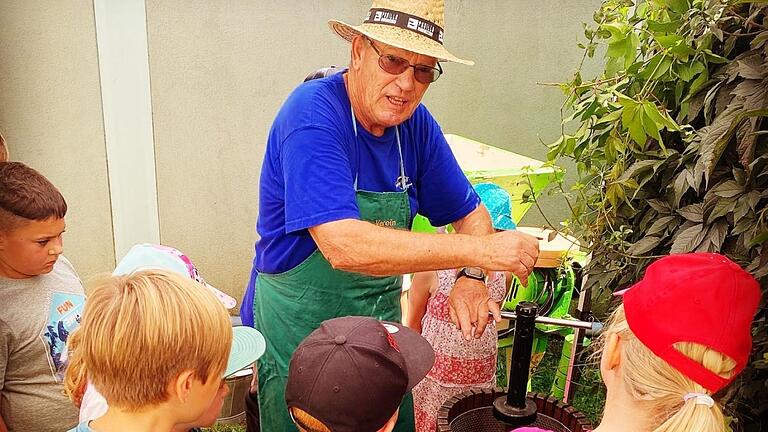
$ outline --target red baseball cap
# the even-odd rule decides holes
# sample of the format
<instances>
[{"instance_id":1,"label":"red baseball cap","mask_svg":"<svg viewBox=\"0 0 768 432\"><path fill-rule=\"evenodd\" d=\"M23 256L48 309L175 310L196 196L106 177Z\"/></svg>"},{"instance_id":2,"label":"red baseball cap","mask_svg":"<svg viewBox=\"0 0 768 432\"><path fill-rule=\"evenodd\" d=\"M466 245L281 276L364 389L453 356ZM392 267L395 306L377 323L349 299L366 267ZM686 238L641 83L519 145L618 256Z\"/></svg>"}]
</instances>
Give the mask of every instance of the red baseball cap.
<instances>
[{"instance_id":1,"label":"red baseball cap","mask_svg":"<svg viewBox=\"0 0 768 432\"><path fill-rule=\"evenodd\" d=\"M348 316L324 321L321 326L302 341L291 358L285 396L287 406L301 409L321 422L333 432L354 432L378 430L392 417L406 393L422 380L433 366L435 358L434 352L429 342L416 332L397 323L380 321L373 318Z\"/></svg>"},{"instance_id":2,"label":"red baseball cap","mask_svg":"<svg viewBox=\"0 0 768 432\"><path fill-rule=\"evenodd\" d=\"M622 295L628 325L637 338L653 352L687 377L714 393L730 383L746 367L752 347L751 324L760 302L760 291L758 282L738 265L723 255L712 253L690 253L671 255L657 260L648 267L642 280L616 295ZM723 378L679 352L673 345L679 342L691 342L700 344L724 354L736 362L735 373L732 378Z\"/></svg>"}]
</instances>

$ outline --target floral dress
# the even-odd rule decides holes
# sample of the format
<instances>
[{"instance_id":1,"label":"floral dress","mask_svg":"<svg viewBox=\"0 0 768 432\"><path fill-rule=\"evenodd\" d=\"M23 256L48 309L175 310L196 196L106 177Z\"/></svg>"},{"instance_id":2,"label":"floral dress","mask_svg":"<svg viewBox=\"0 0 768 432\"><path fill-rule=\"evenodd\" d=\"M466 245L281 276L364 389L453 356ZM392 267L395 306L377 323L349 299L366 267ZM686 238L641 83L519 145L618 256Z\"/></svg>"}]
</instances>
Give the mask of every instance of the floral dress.
<instances>
[{"instance_id":1,"label":"floral dress","mask_svg":"<svg viewBox=\"0 0 768 432\"><path fill-rule=\"evenodd\" d=\"M453 396L473 388L494 388L495 382L497 347L497 331L495 322L491 319L481 337L467 341L459 330L450 320L448 298L456 279L456 270L442 270L437 272L438 280L438 287L428 301L426 313L422 321L422 336L428 340L435 351L436 358L434 366L427 375L413 390L415 416L417 432L435 432L437 412L444 402ZM501 302L506 292L505 274L497 271L487 284L489 295L494 301Z\"/></svg>"}]
</instances>

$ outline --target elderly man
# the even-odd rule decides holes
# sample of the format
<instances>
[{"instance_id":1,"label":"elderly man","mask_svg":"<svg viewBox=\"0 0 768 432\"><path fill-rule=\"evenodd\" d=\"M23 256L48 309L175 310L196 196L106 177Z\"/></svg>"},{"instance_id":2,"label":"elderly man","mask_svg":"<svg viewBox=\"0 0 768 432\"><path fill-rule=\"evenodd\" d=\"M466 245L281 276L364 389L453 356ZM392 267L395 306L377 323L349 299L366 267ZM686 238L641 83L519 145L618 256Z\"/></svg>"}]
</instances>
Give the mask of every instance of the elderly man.
<instances>
[{"instance_id":1,"label":"elderly man","mask_svg":"<svg viewBox=\"0 0 768 432\"><path fill-rule=\"evenodd\" d=\"M331 29L351 43L351 59L348 71L302 84L291 94L279 112L270 131L260 182L260 205L257 229L259 234L250 291L257 285L254 312L256 326L268 340L268 350L258 363L261 429L270 432L294 430L285 406L284 391L290 357L301 340L328 318L350 315L367 315L382 320L399 321L401 317L399 298L403 273L462 267L450 299L451 317L468 338L481 336L475 329L485 329L490 311L500 320L498 305L490 301L484 283L486 271L511 271L525 281L538 255L538 244L535 238L512 231L495 233L487 212L453 156L436 121L420 102L429 85L443 74L439 61L473 64L449 53L443 46L444 5L442 1L412 0L377 0L360 27L330 20ZM434 226L452 224L458 234L447 236L409 232L412 220L417 212L429 218ZM413 431L412 408L403 404L398 431Z\"/></svg>"}]
</instances>

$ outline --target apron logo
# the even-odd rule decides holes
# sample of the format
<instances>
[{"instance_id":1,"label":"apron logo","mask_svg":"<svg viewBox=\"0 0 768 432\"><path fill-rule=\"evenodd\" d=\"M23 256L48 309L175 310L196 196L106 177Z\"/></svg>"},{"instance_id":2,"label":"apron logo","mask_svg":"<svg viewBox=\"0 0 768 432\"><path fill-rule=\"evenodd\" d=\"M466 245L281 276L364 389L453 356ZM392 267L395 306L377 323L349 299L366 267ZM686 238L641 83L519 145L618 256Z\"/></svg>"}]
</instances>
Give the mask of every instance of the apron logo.
<instances>
[{"instance_id":1,"label":"apron logo","mask_svg":"<svg viewBox=\"0 0 768 432\"><path fill-rule=\"evenodd\" d=\"M395 184L396 187L404 191L405 191L410 187L412 186L412 182L411 184L410 179L408 176L399 176L396 181Z\"/></svg>"},{"instance_id":2,"label":"apron logo","mask_svg":"<svg viewBox=\"0 0 768 432\"><path fill-rule=\"evenodd\" d=\"M374 222L372 223L378 226L392 228L396 228L397 224L395 220L391 219L387 220L383 220L377 219L371 222Z\"/></svg>"}]
</instances>

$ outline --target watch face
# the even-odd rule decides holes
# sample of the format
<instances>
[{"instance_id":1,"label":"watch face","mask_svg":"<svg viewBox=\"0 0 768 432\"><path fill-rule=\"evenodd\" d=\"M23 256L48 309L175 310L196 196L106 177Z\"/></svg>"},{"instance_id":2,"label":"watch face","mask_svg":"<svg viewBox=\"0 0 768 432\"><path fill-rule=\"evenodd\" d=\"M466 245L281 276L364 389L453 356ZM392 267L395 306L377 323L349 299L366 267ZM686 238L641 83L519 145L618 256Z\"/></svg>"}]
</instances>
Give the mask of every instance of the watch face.
<instances>
[{"instance_id":1,"label":"watch face","mask_svg":"<svg viewBox=\"0 0 768 432\"><path fill-rule=\"evenodd\" d=\"M484 275L481 269L468 267L465 271L467 275L477 278L482 278L485 276Z\"/></svg>"}]
</instances>

